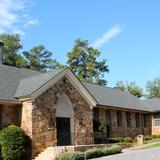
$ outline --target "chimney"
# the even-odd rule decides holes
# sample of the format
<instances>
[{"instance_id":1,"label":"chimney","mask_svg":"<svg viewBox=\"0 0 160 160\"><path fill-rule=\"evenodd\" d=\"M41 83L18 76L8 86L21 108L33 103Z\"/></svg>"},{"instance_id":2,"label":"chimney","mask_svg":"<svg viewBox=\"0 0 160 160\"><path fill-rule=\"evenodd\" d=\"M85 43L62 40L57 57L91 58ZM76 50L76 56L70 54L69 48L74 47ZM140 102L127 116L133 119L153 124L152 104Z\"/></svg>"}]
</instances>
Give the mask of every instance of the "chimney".
<instances>
[{"instance_id":1,"label":"chimney","mask_svg":"<svg viewBox=\"0 0 160 160\"><path fill-rule=\"evenodd\" d=\"M3 64L3 48L4 44L1 40L0 42L0 64Z\"/></svg>"}]
</instances>

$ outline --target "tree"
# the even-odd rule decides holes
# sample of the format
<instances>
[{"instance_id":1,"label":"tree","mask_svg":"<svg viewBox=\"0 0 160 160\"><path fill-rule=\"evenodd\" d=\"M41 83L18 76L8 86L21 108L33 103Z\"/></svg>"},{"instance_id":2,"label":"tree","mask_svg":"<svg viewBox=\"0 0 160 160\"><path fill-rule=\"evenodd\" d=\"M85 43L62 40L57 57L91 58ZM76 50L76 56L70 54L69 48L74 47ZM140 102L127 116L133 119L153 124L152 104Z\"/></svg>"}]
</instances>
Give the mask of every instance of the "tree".
<instances>
[{"instance_id":1,"label":"tree","mask_svg":"<svg viewBox=\"0 0 160 160\"><path fill-rule=\"evenodd\" d=\"M70 51L72 52L68 52L68 58L67 63L72 71L83 81L85 81L95 83L102 85L106 85L107 81L103 79L105 73L109 72L108 65L106 64L107 62L107 60L98 61L97 59L100 55L101 54L99 50L92 48L94 47L89 46L89 44L87 40L83 40L79 39L77 40L76 40L72 50Z\"/></svg>"},{"instance_id":2,"label":"tree","mask_svg":"<svg viewBox=\"0 0 160 160\"><path fill-rule=\"evenodd\" d=\"M44 45L39 45L34 47L29 51L27 51L23 52L23 54L28 63L27 64L25 67L31 69L39 71L47 71L51 69L55 69L65 67L63 66L55 60L52 59L52 52L51 52L47 50L46 49Z\"/></svg>"},{"instance_id":3,"label":"tree","mask_svg":"<svg viewBox=\"0 0 160 160\"><path fill-rule=\"evenodd\" d=\"M20 41L20 36L17 34L9 34L3 33L5 34L0 34L0 42L1 40L4 44L3 53L3 63L6 64L15 66L20 67L24 67L26 64L27 63L19 53L18 53L21 48L22 50L22 45Z\"/></svg>"},{"instance_id":4,"label":"tree","mask_svg":"<svg viewBox=\"0 0 160 160\"><path fill-rule=\"evenodd\" d=\"M141 88L137 85L136 84L135 82L128 82L118 81L116 84L115 88L123 91L126 91L135 96L139 98L143 96L143 89Z\"/></svg>"},{"instance_id":5,"label":"tree","mask_svg":"<svg viewBox=\"0 0 160 160\"><path fill-rule=\"evenodd\" d=\"M156 97L160 97L160 78L155 78L154 80L150 81L148 81L146 86L147 94L148 99L149 98Z\"/></svg>"}]
</instances>

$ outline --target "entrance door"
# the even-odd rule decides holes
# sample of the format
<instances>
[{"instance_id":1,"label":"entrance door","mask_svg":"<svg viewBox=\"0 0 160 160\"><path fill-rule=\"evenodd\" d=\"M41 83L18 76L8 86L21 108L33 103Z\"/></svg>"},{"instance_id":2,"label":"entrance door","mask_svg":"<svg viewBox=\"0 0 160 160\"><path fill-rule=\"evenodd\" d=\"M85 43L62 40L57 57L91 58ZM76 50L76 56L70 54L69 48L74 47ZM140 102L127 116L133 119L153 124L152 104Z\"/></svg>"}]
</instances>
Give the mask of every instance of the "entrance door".
<instances>
[{"instance_id":1,"label":"entrance door","mask_svg":"<svg viewBox=\"0 0 160 160\"><path fill-rule=\"evenodd\" d=\"M63 118L57 117L59 118L56 118L57 134L57 145L61 146L70 145L71 145L71 139L70 124L70 118Z\"/></svg>"}]
</instances>

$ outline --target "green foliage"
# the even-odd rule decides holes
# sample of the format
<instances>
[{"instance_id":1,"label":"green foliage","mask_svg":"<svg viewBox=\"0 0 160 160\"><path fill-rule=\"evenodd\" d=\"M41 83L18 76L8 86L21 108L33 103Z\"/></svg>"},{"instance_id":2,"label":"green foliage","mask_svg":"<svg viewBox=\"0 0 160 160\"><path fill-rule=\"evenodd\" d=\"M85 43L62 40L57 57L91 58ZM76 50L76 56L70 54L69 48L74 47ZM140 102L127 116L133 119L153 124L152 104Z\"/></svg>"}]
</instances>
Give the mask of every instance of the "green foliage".
<instances>
[{"instance_id":1,"label":"green foliage","mask_svg":"<svg viewBox=\"0 0 160 160\"><path fill-rule=\"evenodd\" d=\"M61 66L57 61L52 59L52 52L49 51L45 49L45 46L41 45L39 45L34 47L29 51L27 51L23 52L23 54L28 63L26 66L26 68L27 68L39 71L46 71L52 69L62 68L62 64Z\"/></svg>"},{"instance_id":2,"label":"green foliage","mask_svg":"<svg viewBox=\"0 0 160 160\"><path fill-rule=\"evenodd\" d=\"M6 64L22 68L28 68L33 69L39 71L46 71L50 69L58 69L63 67L65 67L56 61L57 60L52 59L52 52L49 51L45 49L46 48L42 45L39 45L34 47L29 51L24 51L23 54L20 54L19 52L22 48L23 47L21 43L20 36L17 34L8 34L4 33L6 34L0 34L0 42L1 40L4 44L3 53L3 63Z\"/></svg>"},{"instance_id":3,"label":"green foliage","mask_svg":"<svg viewBox=\"0 0 160 160\"><path fill-rule=\"evenodd\" d=\"M25 156L25 148L27 137L24 131L20 128L16 126L12 125L4 129L0 132L0 143L1 147L2 155L3 160L23 160Z\"/></svg>"},{"instance_id":4,"label":"green foliage","mask_svg":"<svg viewBox=\"0 0 160 160\"><path fill-rule=\"evenodd\" d=\"M120 146L116 145L112 145L114 146L107 148L107 147L103 149L104 155L107 155L105 156L110 155L111 155L119 153L121 153L122 150Z\"/></svg>"},{"instance_id":5,"label":"green foliage","mask_svg":"<svg viewBox=\"0 0 160 160\"><path fill-rule=\"evenodd\" d=\"M20 36L17 34L0 34L0 42L1 40L4 44L3 53L4 53L3 56L3 63L19 67L24 67L27 63L24 59L19 53L19 50L22 49L22 45L20 41Z\"/></svg>"},{"instance_id":6,"label":"green foliage","mask_svg":"<svg viewBox=\"0 0 160 160\"><path fill-rule=\"evenodd\" d=\"M153 136L149 135L146 135L144 138L146 141L154 139L153 138Z\"/></svg>"},{"instance_id":7,"label":"green foliage","mask_svg":"<svg viewBox=\"0 0 160 160\"><path fill-rule=\"evenodd\" d=\"M117 137L113 138L109 138L109 143L117 143L125 141L124 140L124 138L122 137Z\"/></svg>"},{"instance_id":8,"label":"green foliage","mask_svg":"<svg viewBox=\"0 0 160 160\"><path fill-rule=\"evenodd\" d=\"M121 147L120 147L116 145L115 145L111 147L96 148L90 149L85 152L86 159L95 158L109 155L116 154L121 152Z\"/></svg>"},{"instance_id":9,"label":"green foliage","mask_svg":"<svg viewBox=\"0 0 160 160\"><path fill-rule=\"evenodd\" d=\"M102 148L94 148L87 150L85 153L86 159L89 159L99 157L104 156L104 153Z\"/></svg>"},{"instance_id":10,"label":"green foliage","mask_svg":"<svg viewBox=\"0 0 160 160\"><path fill-rule=\"evenodd\" d=\"M151 81L148 81L146 86L147 94L148 99L149 98L156 97L160 97L160 78L157 78Z\"/></svg>"},{"instance_id":11,"label":"green foliage","mask_svg":"<svg viewBox=\"0 0 160 160\"><path fill-rule=\"evenodd\" d=\"M153 139L157 139L158 137L158 135L152 135Z\"/></svg>"},{"instance_id":12,"label":"green foliage","mask_svg":"<svg viewBox=\"0 0 160 160\"><path fill-rule=\"evenodd\" d=\"M67 63L72 71L83 81L85 81L95 83L102 85L106 85L107 81L103 79L105 73L109 72L108 65L106 64L107 62L107 60L98 61L98 59L97 59L100 55L101 54L99 50L92 48L94 47L89 46L89 44L87 40L83 40L79 39L77 40L76 40L74 45L72 51L68 53L68 58Z\"/></svg>"},{"instance_id":13,"label":"green foliage","mask_svg":"<svg viewBox=\"0 0 160 160\"><path fill-rule=\"evenodd\" d=\"M60 155L58 159L59 160L71 160L72 155L73 157L74 152L67 152L60 154Z\"/></svg>"},{"instance_id":14,"label":"green foliage","mask_svg":"<svg viewBox=\"0 0 160 160\"><path fill-rule=\"evenodd\" d=\"M127 143L133 142L133 138L131 137L125 137L124 140L124 142L129 142Z\"/></svg>"},{"instance_id":15,"label":"green foliage","mask_svg":"<svg viewBox=\"0 0 160 160\"><path fill-rule=\"evenodd\" d=\"M72 157L73 160L84 160L85 156L83 152L77 152L79 151L75 152L74 153Z\"/></svg>"},{"instance_id":16,"label":"green foliage","mask_svg":"<svg viewBox=\"0 0 160 160\"><path fill-rule=\"evenodd\" d=\"M79 151L75 152L67 152L63 153L59 156L58 160L84 160L85 158L85 156L83 152L77 152Z\"/></svg>"},{"instance_id":17,"label":"green foliage","mask_svg":"<svg viewBox=\"0 0 160 160\"><path fill-rule=\"evenodd\" d=\"M116 154L121 152L121 147L117 146L118 145L114 145L111 147L106 147L96 148L88 149L87 151L83 152L70 152L62 153L58 158L58 160L83 160L87 159L100 157L109 155Z\"/></svg>"},{"instance_id":18,"label":"green foliage","mask_svg":"<svg viewBox=\"0 0 160 160\"><path fill-rule=\"evenodd\" d=\"M135 82L129 82L117 81L115 88L123 91L126 91L135 96L139 98L143 96L143 89L138 86L137 86Z\"/></svg>"}]
</instances>

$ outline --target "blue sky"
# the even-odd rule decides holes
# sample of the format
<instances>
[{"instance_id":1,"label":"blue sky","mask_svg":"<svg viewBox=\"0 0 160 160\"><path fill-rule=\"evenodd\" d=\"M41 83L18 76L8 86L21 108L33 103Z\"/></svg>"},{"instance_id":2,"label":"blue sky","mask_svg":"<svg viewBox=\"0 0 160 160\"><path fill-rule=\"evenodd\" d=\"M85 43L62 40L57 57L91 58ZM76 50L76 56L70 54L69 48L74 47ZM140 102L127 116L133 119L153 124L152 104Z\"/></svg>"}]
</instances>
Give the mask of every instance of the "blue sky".
<instances>
[{"instance_id":1,"label":"blue sky","mask_svg":"<svg viewBox=\"0 0 160 160\"><path fill-rule=\"evenodd\" d=\"M25 51L29 49L35 45L40 44L44 44L48 50L53 51L53 58L64 64L66 61L66 53L71 50L74 43L74 40L78 38L87 39L90 43L92 45L100 50L102 54L101 59L107 58L110 71L105 77L108 81L109 86L114 86L117 80L121 80L136 81L136 83L144 88L147 81L159 76L160 70L160 0L135 0L133 1L125 0L50 0L46 1L42 0L0 0L0 32L19 33L22 35L22 40Z\"/></svg>"}]
</instances>

